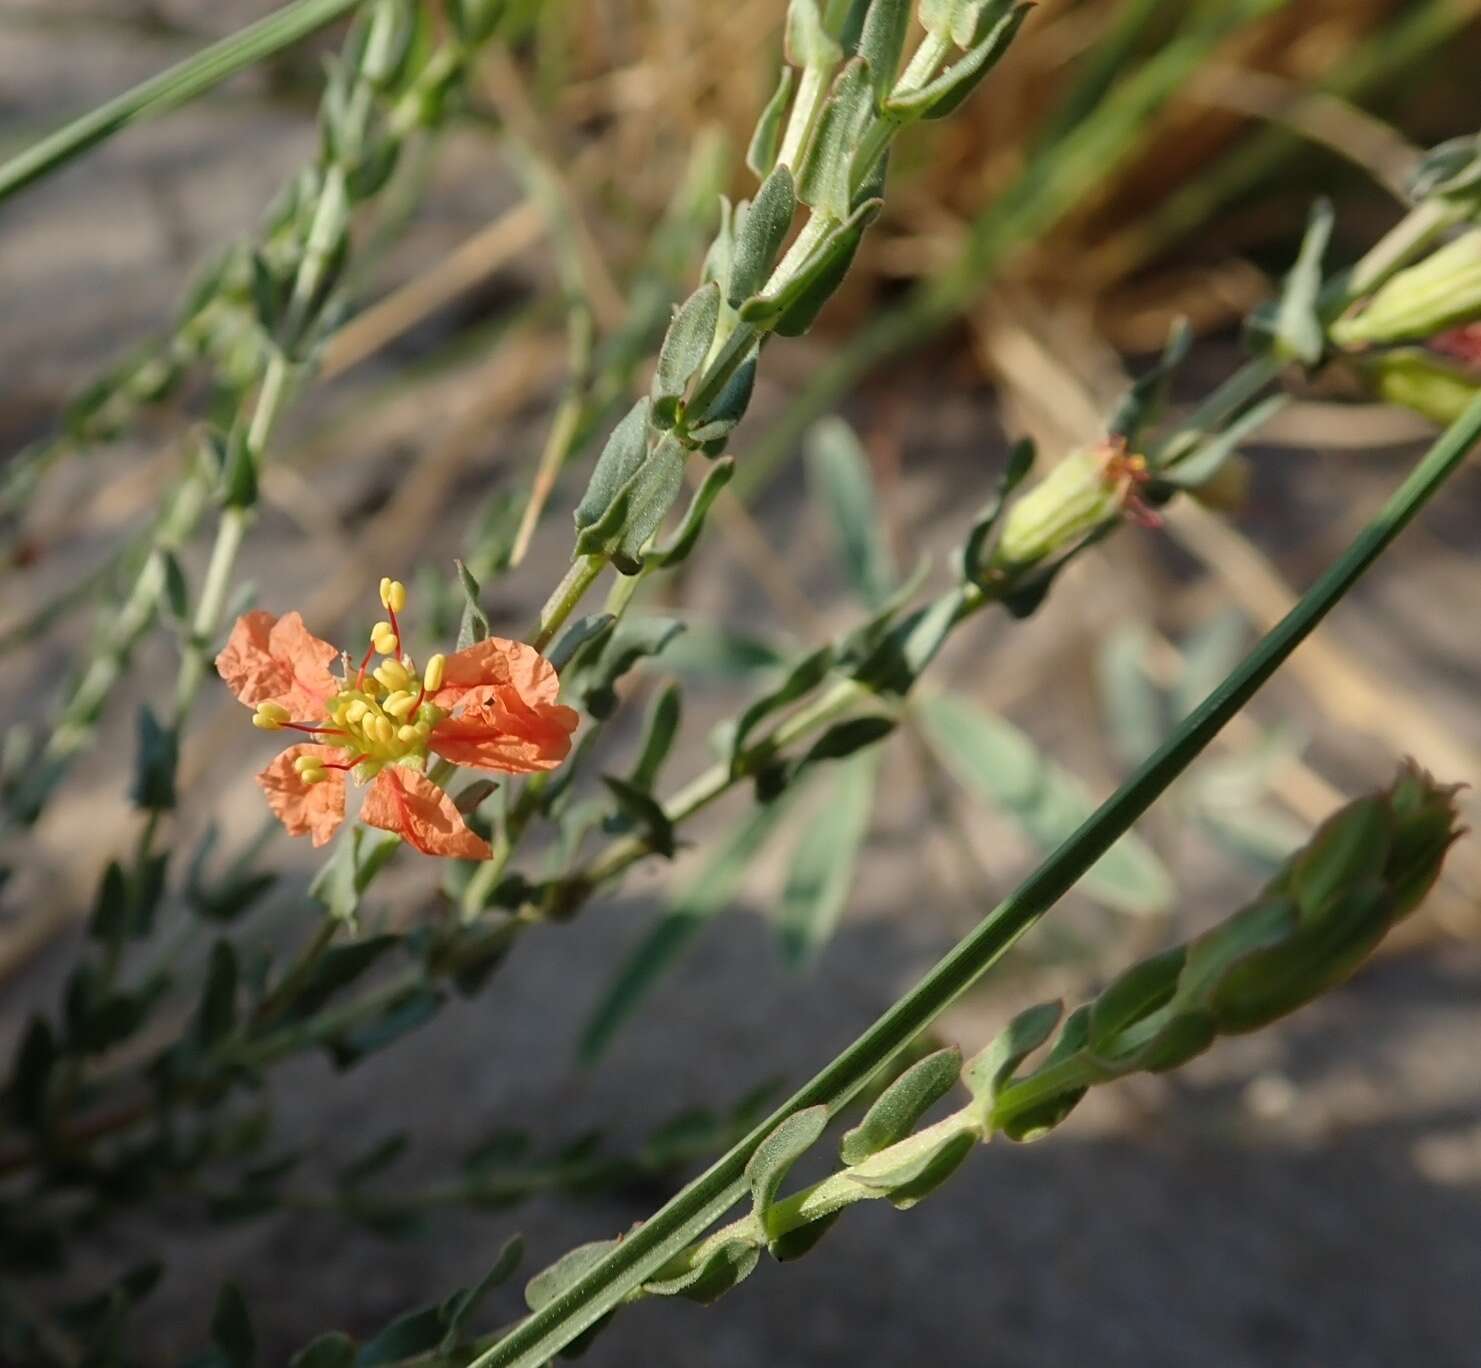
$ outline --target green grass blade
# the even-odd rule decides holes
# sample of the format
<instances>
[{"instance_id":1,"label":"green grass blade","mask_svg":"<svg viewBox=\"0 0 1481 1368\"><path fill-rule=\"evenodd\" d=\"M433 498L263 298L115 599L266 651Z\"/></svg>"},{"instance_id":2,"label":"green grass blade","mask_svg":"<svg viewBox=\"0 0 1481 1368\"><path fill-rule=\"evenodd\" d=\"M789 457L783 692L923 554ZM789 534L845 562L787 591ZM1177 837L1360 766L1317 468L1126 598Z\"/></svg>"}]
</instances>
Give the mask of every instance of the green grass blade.
<instances>
[{"instance_id":1,"label":"green grass blade","mask_svg":"<svg viewBox=\"0 0 1481 1368\"><path fill-rule=\"evenodd\" d=\"M125 127L174 109L242 70L296 42L359 5L363 0L298 0L218 42L65 125L0 166L0 201L55 171Z\"/></svg>"},{"instance_id":2,"label":"green grass blade","mask_svg":"<svg viewBox=\"0 0 1481 1368\"><path fill-rule=\"evenodd\" d=\"M1370 524L1241 664L1098 811L901 999L791 1099L563 1291L478 1358L469 1368L537 1368L608 1312L729 1209L745 1191L744 1169L755 1148L788 1116L819 1103L835 1110L860 1091L874 1072L912 1040L1033 926L1155 801L1330 612L1464 460L1481 436L1481 400L1477 400L1439 439Z\"/></svg>"}]
</instances>

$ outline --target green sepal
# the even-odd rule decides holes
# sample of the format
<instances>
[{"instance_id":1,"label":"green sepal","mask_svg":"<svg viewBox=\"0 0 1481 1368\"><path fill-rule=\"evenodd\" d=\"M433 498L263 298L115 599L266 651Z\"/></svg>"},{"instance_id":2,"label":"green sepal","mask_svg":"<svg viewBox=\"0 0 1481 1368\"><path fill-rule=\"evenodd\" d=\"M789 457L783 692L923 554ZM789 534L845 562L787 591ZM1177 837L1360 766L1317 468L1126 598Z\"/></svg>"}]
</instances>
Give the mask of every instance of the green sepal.
<instances>
[{"instance_id":1,"label":"green sepal","mask_svg":"<svg viewBox=\"0 0 1481 1368\"><path fill-rule=\"evenodd\" d=\"M981 586L989 563L992 539L1012 494L1027 477L1035 462L1036 448L1032 438L1024 438L1014 443L1007 462L993 495L978 512L963 547L960 560L963 581Z\"/></svg>"}]
</instances>

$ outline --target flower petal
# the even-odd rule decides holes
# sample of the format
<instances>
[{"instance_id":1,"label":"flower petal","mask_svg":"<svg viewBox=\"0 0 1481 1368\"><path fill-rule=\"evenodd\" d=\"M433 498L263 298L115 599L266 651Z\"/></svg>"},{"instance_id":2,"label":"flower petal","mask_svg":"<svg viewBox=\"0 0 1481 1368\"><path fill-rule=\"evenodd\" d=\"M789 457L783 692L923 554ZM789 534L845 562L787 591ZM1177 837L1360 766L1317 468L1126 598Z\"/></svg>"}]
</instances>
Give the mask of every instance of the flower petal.
<instances>
[{"instance_id":1,"label":"flower petal","mask_svg":"<svg viewBox=\"0 0 1481 1368\"><path fill-rule=\"evenodd\" d=\"M446 658L442 687L430 695L431 701L440 708L450 709L464 703L488 702L497 687L510 686L529 704L554 704L559 693L559 681L554 667L534 648L524 643L490 637Z\"/></svg>"},{"instance_id":2,"label":"flower petal","mask_svg":"<svg viewBox=\"0 0 1481 1368\"><path fill-rule=\"evenodd\" d=\"M277 702L301 719L321 715L324 703L339 687L328 668L338 654L334 647L309 633L296 610L279 619L264 611L255 610L240 617L216 663L218 672L243 704L254 708L262 702Z\"/></svg>"},{"instance_id":3,"label":"flower petal","mask_svg":"<svg viewBox=\"0 0 1481 1368\"><path fill-rule=\"evenodd\" d=\"M306 783L293 767L294 761L304 755L314 755L325 761L334 761L344 754L332 747L310 744L293 745L280 753L256 778L265 792L269 806L292 836L310 835L315 847L326 845L343 821L346 807L346 785L343 771L329 771L324 781L311 785Z\"/></svg>"},{"instance_id":4,"label":"flower petal","mask_svg":"<svg viewBox=\"0 0 1481 1368\"><path fill-rule=\"evenodd\" d=\"M552 703L529 704L512 685L495 688L491 700L475 704L437 724L429 739L429 748L457 764L510 773L529 773L553 769L563 762L571 749L571 735L579 724L579 714L572 709Z\"/></svg>"},{"instance_id":5,"label":"flower petal","mask_svg":"<svg viewBox=\"0 0 1481 1368\"><path fill-rule=\"evenodd\" d=\"M486 861L492 853L488 844L469 828L448 794L420 772L403 766L391 765L381 771L367 791L360 818L367 824L399 834L406 842L425 854Z\"/></svg>"}]
</instances>

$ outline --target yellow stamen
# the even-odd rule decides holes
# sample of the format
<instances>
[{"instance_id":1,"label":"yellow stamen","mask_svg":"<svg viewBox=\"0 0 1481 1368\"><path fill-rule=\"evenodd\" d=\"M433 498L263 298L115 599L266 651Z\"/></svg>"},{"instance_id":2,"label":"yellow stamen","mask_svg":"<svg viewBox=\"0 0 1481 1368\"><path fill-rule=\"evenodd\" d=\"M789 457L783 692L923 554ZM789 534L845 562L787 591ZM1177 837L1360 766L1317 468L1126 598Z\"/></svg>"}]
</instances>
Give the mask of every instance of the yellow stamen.
<instances>
[{"instance_id":1,"label":"yellow stamen","mask_svg":"<svg viewBox=\"0 0 1481 1368\"><path fill-rule=\"evenodd\" d=\"M260 729L272 731L279 729L292 718L288 709L275 702L265 702L258 705L253 716L253 724Z\"/></svg>"},{"instance_id":2,"label":"yellow stamen","mask_svg":"<svg viewBox=\"0 0 1481 1368\"><path fill-rule=\"evenodd\" d=\"M382 706L385 712L400 721L404 721L414 709L418 701L415 695L408 691L399 691L392 694Z\"/></svg>"},{"instance_id":3,"label":"yellow stamen","mask_svg":"<svg viewBox=\"0 0 1481 1368\"><path fill-rule=\"evenodd\" d=\"M364 700L354 699L346 707L344 713L344 721L351 725L359 724L371 710L369 706Z\"/></svg>"},{"instance_id":4,"label":"yellow stamen","mask_svg":"<svg viewBox=\"0 0 1481 1368\"><path fill-rule=\"evenodd\" d=\"M404 583L386 578L382 578L380 585L380 599L383 605L395 614L404 611L407 600L407 591Z\"/></svg>"},{"instance_id":5,"label":"yellow stamen","mask_svg":"<svg viewBox=\"0 0 1481 1368\"><path fill-rule=\"evenodd\" d=\"M445 670L446 656L440 653L432 656L427 662L423 677L425 689L429 692L435 692L441 688Z\"/></svg>"},{"instance_id":6,"label":"yellow stamen","mask_svg":"<svg viewBox=\"0 0 1481 1368\"><path fill-rule=\"evenodd\" d=\"M320 768L314 770L306 771L302 773L303 782L308 786L312 786L325 781L329 778L326 769Z\"/></svg>"},{"instance_id":7,"label":"yellow stamen","mask_svg":"<svg viewBox=\"0 0 1481 1368\"><path fill-rule=\"evenodd\" d=\"M366 724L366 730L369 735L373 731L374 738L382 745L389 745L395 737L396 727L388 717L381 715Z\"/></svg>"},{"instance_id":8,"label":"yellow stamen","mask_svg":"<svg viewBox=\"0 0 1481 1368\"><path fill-rule=\"evenodd\" d=\"M416 725L403 725L398 729L397 736L402 743L409 744L420 739L422 734Z\"/></svg>"},{"instance_id":9,"label":"yellow stamen","mask_svg":"<svg viewBox=\"0 0 1481 1368\"><path fill-rule=\"evenodd\" d=\"M393 693L407 689L411 681L410 673L397 660L385 660L373 673L373 677L384 687Z\"/></svg>"}]
</instances>

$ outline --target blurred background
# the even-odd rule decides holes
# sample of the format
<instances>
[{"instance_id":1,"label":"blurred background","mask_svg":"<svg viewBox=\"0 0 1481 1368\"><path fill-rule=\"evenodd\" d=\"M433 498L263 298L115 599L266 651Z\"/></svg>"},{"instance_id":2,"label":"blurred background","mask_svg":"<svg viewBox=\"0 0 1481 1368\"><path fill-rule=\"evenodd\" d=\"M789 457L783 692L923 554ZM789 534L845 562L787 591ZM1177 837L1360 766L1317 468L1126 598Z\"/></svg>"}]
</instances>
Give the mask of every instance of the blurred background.
<instances>
[{"instance_id":1,"label":"blurred background","mask_svg":"<svg viewBox=\"0 0 1481 1368\"><path fill-rule=\"evenodd\" d=\"M737 437L738 481L666 609L694 615L695 630L632 686L629 737L657 683L679 671L692 690L676 780L706 764L705 728L735 710L778 656L864 614L828 510L830 450L867 467L887 558L902 572L957 545L1019 435L1053 457L1098 434L1115 396L1184 315L1200 337L1179 397L1194 398L1238 365L1239 322L1289 266L1315 192L1338 201L1337 259L1352 259L1392 223L1417 148L1481 127L1481 0L1300 0L1203 51L1184 34L1184 8L1134 0L1043 0L1007 59L958 117L912 130L896 155L886 213L814 332L768 350L754 408ZM936 672L934 698L977 719L965 760L923 727L882 752L845 916L798 952L775 913L806 808L612 1040L598 1068L582 1065L577 1047L611 980L739 809L710 815L673 874L646 865L579 922L527 936L491 988L347 1075L306 1059L274 1079L275 1117L310 1173L402 1126L418 1135L397 1179L432 1186L479 1143L520 1130L540 1155L640 1149L658 1121L697 1106L724 1116L766 1082L799 1082L865 1025L1029 868L1052 833L1025 817L1021 777L1052 786L1066 813L1104 796L1334 556L1408 467L1427 425L1316 382L1248 450L1217 511L1184 500L1159 532L1130 528L1075 564L1029 624L987 619L957 636ZM764 1270L713 1311L667 1301L626 1312L592 1351L593 1363L1060 1365L1471 1365L1481 1338L1481 1054L1481 856L1469 842L1424 910L1358 981L1278 1028L1218 1050L1176 1076L1102 1089L1046 1144L983 1152L940 1198L906 1214L861 1207L803 1264ZM718 195L750 193L740 153L776 75L782 0L546 2L520 51L485 60L468 106L422 147L357 267L360 301L282 433L243 567L265 607L300 606L315 631L341 640L370 622L379 575L402 575L430 606L452 556L487 546L531 474L566 374L563 293L579 292L601 337L617 330L642 286L676 300L696 277ZM1481 782L1481 632L1475 607L1481 479L1472 465L1140 828L1132 855L1069 900L939 1031L971 1051L1027 1001L1082 994L1126 962L1237 907L1320 818L1412 754L1446 780ZM333 30L104 147L0 210L0 460L50 442L70 396L131 349L170 332L179 296L211 252L244 233L315 148L314 109ZM206 1221L191 1194L102 1231L72 1275L81 1286L164 1242L169 1274L139 1317L141 1362L173 1362L200 1343L217 1284L235 1277L252 1303L267 1363L331 1325L359 1333L478 1277L507 1233L526 1231L532 1267L648 1214L675 1176L629 1171L502 1209L427 1205L425 1228L392 1240L312 1198L244 1224ZM60 451L4 543L0 670L10 722L40 726L108 600L117 557L181 470L211 387L189 366L180 384ZM59 991L101 868L138 823L127 801L134 706L173 680L176 648L163 628L140 649L99 734L32 829L8 837L0 935L7 1040ZM260 0L5 0L0 6L0 155L271 8ZM234 847L254 839L262 748L222 690L206 698L183 764L201 799L177 818L184 850L216 819ZM564 567L590 450L574 461L517 575L486 564L495 631L517 636ZM270 934L298 939L311 853L276 837ZM378 889L379 915L413 925L437 897L425 865L407 862Z\"/></svg>"}]
</instances>

